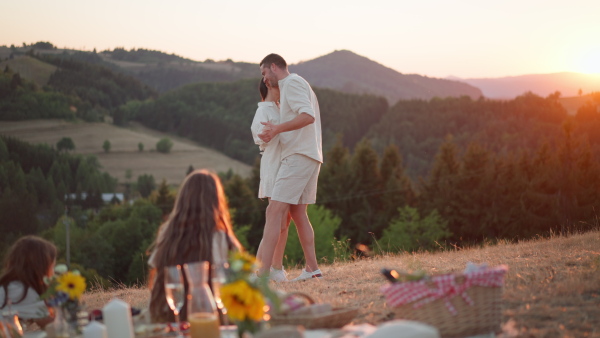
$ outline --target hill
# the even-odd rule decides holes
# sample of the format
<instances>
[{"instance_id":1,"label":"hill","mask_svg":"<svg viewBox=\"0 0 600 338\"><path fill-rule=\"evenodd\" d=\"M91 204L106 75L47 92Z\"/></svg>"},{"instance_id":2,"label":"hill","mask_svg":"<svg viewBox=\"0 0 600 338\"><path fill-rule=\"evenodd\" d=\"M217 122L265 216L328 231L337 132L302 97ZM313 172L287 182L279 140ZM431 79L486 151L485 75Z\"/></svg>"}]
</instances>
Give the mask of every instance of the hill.
<instances>
[{"instance_id":1,"label":"hill","mask_svg":"<svg viewBox=\"0 0 600 338\"><path fill-rule=\"evenodd\" d=\"M214 150L199 146L190 141L178 138L138 126L127 129L104 123L87 123L83 122L75 123L57 120L30 120L14 122L0 122L0 134L14 137L30 143L44 143L54 146L63 136L72 138L76 146L74 153L95 155L104 170L121 182L126 182L125 174L127 169L131 169L134 181L137 176L144 174L152 174L157 181L165 178L169 184L179 185L183 179L190 165L197 169L206 168L219 172L227 172L230 168L235 172L245 177L250 175L250 166L230 158ZM156 144L161 137L170 137L174 143L171 153L167 154L158 153L153 150ZM109 140L111 144L111 152L105 153L101 147L105 140ZM138 152L138 143L143 143L145 151Z\"/></svg>"},{"instance_id":2,"label":"hill","mask_svg":"<svg viewBox=\"0 0 600 338\"><path fill-rule=\"evenodd\" d=\"M519 151L534 152L543 143L559 140L562 134L561 126L567 117L567 112L555 96L545 98L529 93L513 99L504 101L488 99L472 100L467 97L425 100L414 100L400 101L391 107L378 123L373 124L366 136L371 139L380 150L391 142L398 145L408 171L412 177L425 176L429 174L439 148L451 134L461 152L474 142L496 153L506 155Z\"/></svg>"},{"instance_id":3,"label":"hill","mask_svg":"<svg viewBox=\"0 0 600 338\"><path fill-rule=\"evenodd\" d=\"M165 93L155 100L151 100L137 105L133 104L120 108L115 116L115 121L135 120L151 128L188 138L222 152L228 156L252 165L258 154L258 149L252 140L249 128L252 122L259 98L257 87L259 78L221 83L199 83L187 85ZM381 118L389 108L384 98L371 95L360 95L343 93L328 89L315 88L321 109L322 113L323 137L323 148L328 149L336 140L336 134L342 134L345 145L352 146L364 136L370 126Z\"/></svg>"},{"instance_id":4,"label":"hill","mask_svg":"<svg viewBox=\"0 0 600 338\"><path fill-rule=\"evenodd\" d=\"M590 94L585 95L568 97L563 97L559 98L559 101L570 115L575 115L581 107L585 105L586 103L594 101L594 95Z\"/></svg>"},{"instance_id":5,"label":"hill","mask_svg":"<svg viewBox=\"0 0 600 338\"><path fill-rule=\"evenodd\" d=\"M467 262L487 263L491 266L505 264L509 267L503 295L502 328L505 337L590 337L597 333L597 320L600 316L600 295L597 282L600 278L600 254L597 249L600 245L600 231L566 236L555 235L549 238L469 248L457 248L451 251L429 253L423 252L378 256L371 259L320 265L326 278L304 282L271 284L275 288L287 292L301 292L309 295L319 303L329 303L341 307L358 307L359 313L353 324L367 323L377 325L394 318L393 313L378 290L386 282L379 272L383 268L394 268L409 271L422 270L429 274L437 274L462 271ZM138 288L121 288L109 290L96 289L84 295L83 299L88 309L100 309L114 297L118 297L139 308L146 308L149 303L149 291L144 285ZM297 267L286 267L292 278L301 272Z\"/></svg>"},{"instance_id":6,"label":"hill","mask_svg":"<svg viewBox=\"0 0 600 338\"><path fill-rule=\"evenodd\" d=\"M579 90L585 93L600 91L600 74L587 74L568 72L560 72L562 73L542 74L534 74L517 76L494 78L473 78L463 79L452 77L454 79L465 82L482 90L484 97L502 99L510 99L529 91L542 96L546 96L558 91L564 96L569 97L579 95Z\"/></svg>"},{"instance_id":7,"label":"hill","mask_svg":"<svg viewBox=\"0 0 600 338\"><path fill-rule=\"evenodd\" d=\"M41 87L47 84L52 74L56 71L57 67L29 56L22 56L0 62L0 69L4 70L8 66L14 73L19 73L22 78L34 82L37 86Z\"/></svg>"},{"instance_id":8,"label":"hill","mask_svg":"<svg viewBox=\"0 0 600 338\"><path fill-rule=\"evenodd\" d=\"M135 77L160 92L164 92L187 84L203 82L230 82L248 78L255 78L259 76L258 65L250 63L236 62L229 60L217 62L209 59L203 62L191 60L172 54L168 54L158 51L142 49L133 49L128 51L121 48L115 48L113 51L107 50L98 53L105 62L118 67L122 71Z\"/></svg>"},{"instance_id":9,"label":"hill","mask_svg":"<svg viewBox=\"0 0 600 338\"><path fill-rule=\"evenodd\" d=\"M445 79L431 78L415 74L402 74L390 68L384 66L376 62L347 50L339 50L312 60L289 66L290 71L297 73L305 78L314 86L338 90L343 92L360 94L367 93L386 97L391 105L402 99L430 99L434 97L447 97L452 96L457 97L465 95L475 99L479 98L482 94L479 89L465 83Z\"/></svg>"},{"instance_id":10,"label":"hill","mask_svg":"<svg viewBox=\"0 0 600 338\"><path fill-rule=\"evenodd\" d=\"M402 74L367 58L346 50L340 50L314 59L290 66L290 70L306 78L314 86L356 94L371 94L386 97L389 103L393 104L401 99L429 99L435 97L461 96L466 95L476 99L482 95L480 90L465 83L446 79L431 78L415 74ZM233 82L243 79L259 77L258 63L235 62L230 59L223 61L216 61L209 59L202 61L196 61L176 55L153 50L116 48L98 53L105 65L135 77L144 83L160 92L164 92L187 84L203 82ZM53 48L46 48L48 43L38 43L32 46L10 48L0 47L0 56L8 57L9 53L23 54L34 48L36 53L55 55L63 53L71 54L82 53L73 50Z\"/></svg>"}]
</instances>

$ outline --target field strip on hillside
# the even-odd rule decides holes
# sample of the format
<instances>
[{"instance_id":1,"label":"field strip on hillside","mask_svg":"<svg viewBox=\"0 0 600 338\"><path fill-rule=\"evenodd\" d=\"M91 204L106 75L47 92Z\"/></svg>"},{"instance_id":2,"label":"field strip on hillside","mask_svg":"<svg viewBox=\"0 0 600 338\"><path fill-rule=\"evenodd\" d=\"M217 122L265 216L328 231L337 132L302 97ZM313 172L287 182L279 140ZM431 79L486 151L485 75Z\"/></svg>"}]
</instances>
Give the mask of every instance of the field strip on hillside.
<instances>
[{"instance_id":1,"label":"field strip on hillside","mask_svg":"<svg viewBox=\"0 0 600 338\"><path fill-rule=\"evenodd\" d=\"M73 153L80 154L93 155L97 157L102 168L121 182L125 182L125 174L128 169L132 171L134 182L140 174L152 174L158 182L165 178L169 184L179 185L186 173L190 165L197 169L205 168L217 172L224 172L230 169L244 177L250 176L251 166L227 156L213 149L201 146L189 140L152 130L136 124L131 128L124 128L105 123L70 122L59 120L32 120L28 121L0 121L0 134L13 137L34 144L44 143L53 146L63 137L71 137L76 145ZM158 141L164 137L169 137L173 142L173 147L169 154L160 153L154 150ZM108 153L104 152L102 145L107 139L112 146ZM142 142L145 151L140 152L138 146ZM249 130L249 142L252 142Z\"/></svg>"}]
</instances>

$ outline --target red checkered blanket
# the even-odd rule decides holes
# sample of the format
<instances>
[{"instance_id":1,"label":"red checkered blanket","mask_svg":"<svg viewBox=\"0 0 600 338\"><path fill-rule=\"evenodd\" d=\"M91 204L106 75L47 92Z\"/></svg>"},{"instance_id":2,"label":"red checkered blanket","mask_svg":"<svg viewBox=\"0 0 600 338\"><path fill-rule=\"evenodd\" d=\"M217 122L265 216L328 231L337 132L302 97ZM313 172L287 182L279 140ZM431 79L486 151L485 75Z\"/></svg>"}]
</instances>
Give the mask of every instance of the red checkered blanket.
<instances>
[{"instance_id":1,"label":"red checkered blanket","mask_svg":"<svg viewBox=\"0 0 600 338\"><path fill-rule=\"evenodd\" d=\"M458 314L456 310L449 300L459 294L468 305L474 305L473 301L466 292L471 286L496 287L501 287L504 282L504 277L508 269L507 265L500 265L500 266L472 272L464 273L464 282L461 284L457 284L455 278L456 274L450 274L435 276L430 279L433 284L433 288L429 281L424 280L409 282L388 284L381 287L381 290L386 298L386 302L392 307L396 307L415 302L413 308L419 308L438 299L444 299L447 309L454 315Z\"/></svg>"}]
</instances>

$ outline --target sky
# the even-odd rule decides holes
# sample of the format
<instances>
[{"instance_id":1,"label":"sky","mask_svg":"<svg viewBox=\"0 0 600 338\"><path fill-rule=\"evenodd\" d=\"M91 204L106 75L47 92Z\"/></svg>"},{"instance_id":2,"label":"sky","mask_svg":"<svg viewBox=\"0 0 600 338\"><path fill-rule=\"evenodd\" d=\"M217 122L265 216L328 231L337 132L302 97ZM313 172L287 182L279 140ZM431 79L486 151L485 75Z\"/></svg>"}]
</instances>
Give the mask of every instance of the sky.
<instances>
[{"instance_id":1,"label":"sky","mask_svg":"<svg viewBox=\"0 0 600 338\"><path fill-rule=\"evenodd\" d=\"M99 51L121 47L128 49L143 48L172 53L197 61L209 59L259 63L264 56L272 52L280 54L291 64L309 60L342 49L349 50L405 74L417 74L435 77L485 78L563 72L600 73L600 1L596 0L511 0L495 1L481 0L347 1L329 0L279 1L209 0L106 0L98 1L64 0L20 0L2 2L3 18L0 22L0 45L20 45L43 41L52 42L56 47Z\"/></svg>"}]
</instances>

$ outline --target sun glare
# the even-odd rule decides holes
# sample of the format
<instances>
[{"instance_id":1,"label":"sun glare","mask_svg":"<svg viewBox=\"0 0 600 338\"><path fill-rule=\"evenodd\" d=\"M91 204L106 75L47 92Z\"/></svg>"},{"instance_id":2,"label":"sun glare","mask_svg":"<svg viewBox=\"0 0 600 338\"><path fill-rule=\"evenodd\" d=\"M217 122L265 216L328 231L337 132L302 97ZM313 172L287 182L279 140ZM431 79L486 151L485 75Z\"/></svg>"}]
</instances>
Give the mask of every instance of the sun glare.
<instances>
[{"instance_id":1,"label":"sun glare","mask_svg":"<svg viewBox=\"0 0 600 338\"><path fill-rule=\"evenodd\" d=\"M575 66L578 71L589 74L600 74L600 47L596 47L594 48L590 48L584 51L580 56Z\"/></svg>"}]
</instances>

